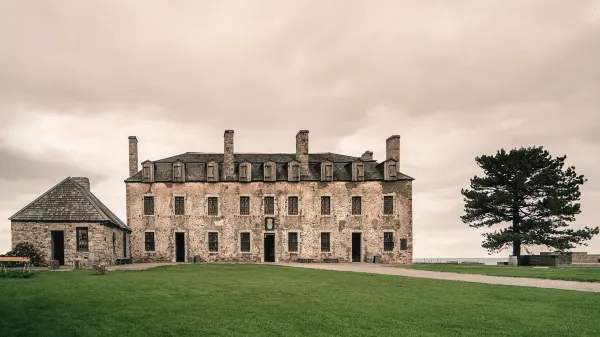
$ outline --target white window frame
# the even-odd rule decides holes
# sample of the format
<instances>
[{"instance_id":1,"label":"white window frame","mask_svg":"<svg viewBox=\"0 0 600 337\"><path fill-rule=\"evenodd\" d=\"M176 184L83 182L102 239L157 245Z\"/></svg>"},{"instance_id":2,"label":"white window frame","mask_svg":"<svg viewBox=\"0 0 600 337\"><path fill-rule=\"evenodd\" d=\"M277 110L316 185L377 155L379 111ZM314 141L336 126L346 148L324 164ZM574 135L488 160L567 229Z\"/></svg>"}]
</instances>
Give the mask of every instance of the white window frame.
<instances>
[{"instance_id":1,"label":"white window frame","mask_svg":"<svg viewBox=\"0 0 600 337\"><path fill-rule=\"evenodd\" d=\"M207 217L221 217L221 201L219 195L207 194L204 198L204 215L205 213ZM209 197L216 197L217 199L217 215L213 215L209 214L209 207L208 203Z\"/></svg>"},{"instance_id":2,"label":"white window frame","mask_svg":"<svg viewBox=\"0 0 600 337\"><path fill-rule=\"evenodd\" d=\"M243 254L252 254L253 252L252 236L252 232L249 230L242 230L238 232L238 253ZM250 248L249 252L242 252L241 247L241 242L242 244L241 237L242 233L248 233L250 236Z\"/></svg>"},{"instance_id":3,"label":"white window frame","mask_svg":"<svg viewBox=\"0 0 600 337\"><path fill-rule=\"evenodd\" d=\"M381 200L381 214L383 217L390 218L397 218L397 197L395 193L389 193L387 194L383 194ZM385 214L384 209L385 211L385 197L387 196L391 196L393 200L392 202L393 210L392 214Z\"/></svg>"},{"instance_id":4,"label":"white window frame","mask_svg":"<svg viewBox=\"0 0 600 337\"><path fill-rule=\"evenodd\" d=\"M142 197L142 212L143 217L155 217L157 213L156 200L156 196L152 193L145 193ZM153 197L153 204L154 202L153 209L153 214L145 214L145 197Z\"/></svg>"},{"instance_id":5,"label":"white window frame","mask_svg":"<svg viewBox=\"0 0 600 337\"><path fill-rule=\"evenodd\" d=\"M322 254L329 254L333 253L333 248L334 236L332 231L330 230L324 230L318 232L319 234L318 240L319 244L318 248L318 252ZM330 244L329 251L325 252L322 251L322 233L329 233L329 238Z\"/></svg>"},{"instance_id":6,"label":"white window frame","mask_svg":"<svg viewBox=\"0 0 600 337\"><path fill-rule=\"evenodd\" d=\"M250 217L252 214L252 199L251 195L242 194L238 196L238 215L242 217ZM249 200L249 214L245 215L246 214L241 214L241 198L243 197L247 197ZM264 213L264 208L263 211Z\"/></svg>"},{"instance_id":7,"label":"white window frame","mask_svg":"<svg viewBox=\"0 0 600 337\"><path fill-rule=\"evenodd\" d=\"M261 214L266 217L272 216L274 217L278 216L278 199L276 195L274 194L265 194L262 196L261 209ZM271 197L273 198L274 206L274 210L273 214L266 214L265 211L264 202L265 204L265 197Z\"/></svg>"},{"instance_id":8,"label":"white window frame","mask_svg":"<svg viewBox=\"0 0 600 337\"><path fill-rule=\"evenodd\" d=\"M331 195L321 195L318 199L318 205L316 206L316 210L317 208L319 212L319 216L325 218L332 217L334 213L333 208L333 196ZM327 215L322 214L321 210L321 198L323 197L329 197L330 201L329 209L330 213L331 214Z\"/></svg>"},{"instance_id":9,"label":"white window frame","mask_svg":"<svg viewBox=\"0 0 600 337\"><path fill-rule=\"evenodd\" d=\"M361 194L353 194L350 196L349 209L349 214L352 216L357 217L361 217L365 215L363 204L364 198L365 197ZM361 211L361 213L359 214L353 214L353 198L356 197L360 197Z\"/></svg>"},{"instance_id":10,"label":"white window frame","mask_svg":"<svg viewBox=\"0 0 600 337\"><path fill-rule=\"evenodd\" d=\"M221 235L219 231L211 230L210 230L206 232L205 240L206 244L206 250L210 256L210 254L216 255L219 255L221 251L221 242L222 240ZM217 241L218 245L217 250L216 252L210 250L210 244L209 237L210 233L217 233L218 240Z\"/></svg>"},{"instance_id":11,"label":"white window frame","mask_svg":"<svg viewBox=\"0 0 600 337\"><path fill-rule=\"evenodd\" d=\"M144 254L152 254L156 253L157 247L156 233L155 230L145 230L144 233L144 241L143 239L144 247ZM146 251L146 238L145 234L148 233L154 233L154 250L152 251ZM122 249L121 250L122 252Z\"/></svg>"},{"instance_id":12,"label":"white window frame","mask_svg":"<svg viewBox=\"0 0 600 337\"><path fill-rule=\"evenodd\" d=\"M301 206L300 208L301 203L301 199L299 195L287 195L285 200L286 210L286 216L293 217L299 217L301 213ZM298 201L298 210L297 214L289 214L289 197L296 197Z\"/></svg>"},{"instance_id":13,"label":"white window frame","mask_svg":"<svg viewBox=\"0 0 600 337\"><path fill-rule=\"evenodd\" d=\"M291 254L296 254L300 255L302 251L302 239L301 230L297 229L292 229L285 231L284 246L285 244L285 252ZM298 251L294 252L289 251L289 233L297 233L298 239Z\"/></svg>"},{"instance_id":14,"label":"white window frame","mask_svg":"<svg viewBox=\"0 0 600 337\"><path fill-rule=\"evenodd\" d=\"M172 212L173 216L181 217L187 215L187 198L185 194L173 194L172 201ZM175 207L176 201L176 197L183 197L184 199L184 214L176 214L175 209L177 208Z\"/></svg>"}]
</instances>

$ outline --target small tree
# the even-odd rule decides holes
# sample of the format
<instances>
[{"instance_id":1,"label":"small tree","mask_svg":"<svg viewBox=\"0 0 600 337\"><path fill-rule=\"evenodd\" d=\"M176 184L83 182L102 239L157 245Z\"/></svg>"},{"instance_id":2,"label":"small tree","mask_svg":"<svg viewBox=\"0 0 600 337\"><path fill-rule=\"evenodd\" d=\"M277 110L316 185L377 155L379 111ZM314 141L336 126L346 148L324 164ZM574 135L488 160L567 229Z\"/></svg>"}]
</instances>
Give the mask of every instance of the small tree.
<instances>
[{"instance_id":1,"label":"small tree","mask_svg":"<svg viewBox=\"0 0 600 337\"><path fill-rule=\"evenodd\" d=\"M31 265L38 267L47 266L47 263L44 254L40 251L33 245L27 242L23 242L16 245L14 249L6 254L6 256L23 257L29 257ZM22 266L24 263L14 263L14 266Z\"/></svg>"},{"instance_id":2,"label":"small tree","mask_svg":"<svg viewBox=\"0 0 600 337\"><path fill-rule=\"evenodd\" d=\"M600 232L598 228L568 229L568 222L575 220L575 216L581 212L579 203L580 195L579 186L587 182L583 175L577 175L573 166L563 170L566 156L553 158L543 147L512 149L508 154L504 149L497 152L495 156L484 155L475 159L479 167L484 170L485 177L474 176L471 180L470 189L462 189L465 203L465 214L461 217L463 222L474 228L502 224L506 227L484 235L485 239L481 245L491 253L500 251L512 246L513 255L520 256L522 246L535 245L543 245L554 248L557 252L564 252L584 243Z\"/></svg>"}]
</instances>

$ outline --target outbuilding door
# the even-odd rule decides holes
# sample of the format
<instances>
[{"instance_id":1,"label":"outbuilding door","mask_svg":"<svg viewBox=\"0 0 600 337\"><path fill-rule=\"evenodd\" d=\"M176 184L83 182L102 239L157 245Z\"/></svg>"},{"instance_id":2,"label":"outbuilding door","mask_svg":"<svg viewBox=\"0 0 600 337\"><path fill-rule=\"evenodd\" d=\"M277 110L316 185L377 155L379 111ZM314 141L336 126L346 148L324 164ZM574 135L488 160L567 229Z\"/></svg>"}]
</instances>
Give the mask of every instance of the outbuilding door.
<instances>
[{"instance_id":1,"label":"outbuilding door","mask_svg":"<svg viewBox=\"0 0 600 337\"><path fill-rule=\"evenodd\" d=\"M264 236L264 262L275 262L275 234L273 233L265 233Z\"/></svg>"},{"instance_id":2,"label":"outbuilding door","mask_svg":"<svg viewBox=\"0 0 600 337\"><path fill-rule=\"evenodd\" d=\"M58 260L60 265L64 265L65 264L64 257L64 231L51 231L52 257L53 260Z\"/></svg>"}]
</instances>

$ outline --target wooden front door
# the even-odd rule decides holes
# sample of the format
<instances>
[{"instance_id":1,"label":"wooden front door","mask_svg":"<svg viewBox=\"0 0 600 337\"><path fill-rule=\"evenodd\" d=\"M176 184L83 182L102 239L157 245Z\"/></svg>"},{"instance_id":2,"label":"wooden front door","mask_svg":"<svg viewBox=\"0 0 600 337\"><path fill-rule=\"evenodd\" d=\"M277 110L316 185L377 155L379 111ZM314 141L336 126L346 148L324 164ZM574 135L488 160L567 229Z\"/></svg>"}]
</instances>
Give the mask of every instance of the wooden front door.
<instances>
[{"instance_id":1,"label":"wooden front door","mask_svg":"<svg viewBox=\"0 0 600 337\"><path fill-rule=\"evenodd\" d=\"M179 232L175 234L175 238L176 262L185 262L185 233Z\"/></svg>"},{"instance_id":2,"label":"wooden front door","mask_svg":"<svg viewBox=\"0 0 600 337\"><path fill-rule=\"evenodd\" d=\"M361 260L361 233L352 233L352 262L360 262Z\"/></svg>"},{"instance_id":3,"label":"wooden front door","mask_svg":"<svg viewBox=\"0 0 600 337\"><path fill-rule=\"evenodd\" d=\"M57 260L59 261L59 265L63 265L65 264L64 257L64 231L51 231L52 251L52 258L53 260Z\"/></svg>"},{"instance_id":4,"label":"wooden front door","mask_svg":"<svg viewBox=\"0 0 600 337\"><path fill-rule=\"evenodd\" d=\"M275 262L275 234L273 233L265 233L264 236L264 262Z\"/></svg>"}]
</instances>

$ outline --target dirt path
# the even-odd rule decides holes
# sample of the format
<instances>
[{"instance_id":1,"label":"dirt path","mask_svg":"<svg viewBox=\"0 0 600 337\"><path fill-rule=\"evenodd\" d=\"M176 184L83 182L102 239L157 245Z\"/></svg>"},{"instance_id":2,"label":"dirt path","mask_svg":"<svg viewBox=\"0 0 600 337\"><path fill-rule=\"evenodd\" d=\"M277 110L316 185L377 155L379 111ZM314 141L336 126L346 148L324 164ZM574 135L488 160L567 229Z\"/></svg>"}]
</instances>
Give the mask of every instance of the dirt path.
<instances>
[{"instance_id":1,"label":"dirt path","mask_svg":"<svg viewBox=\"0 0 600 337\"><path fill-rule=\"evenodd\" d=\"M277 263L276 265L283 266L305 268L328 270L358 272L413 277L460 281L482 283L505 285L545 288L591 292L600 292L600 283L567 281L529 278L505 277L469 274L461 274L449 272L440 272L416 270L404 268L397 268L389 265L360 263Z\"/></svg>"}]
</instances>

